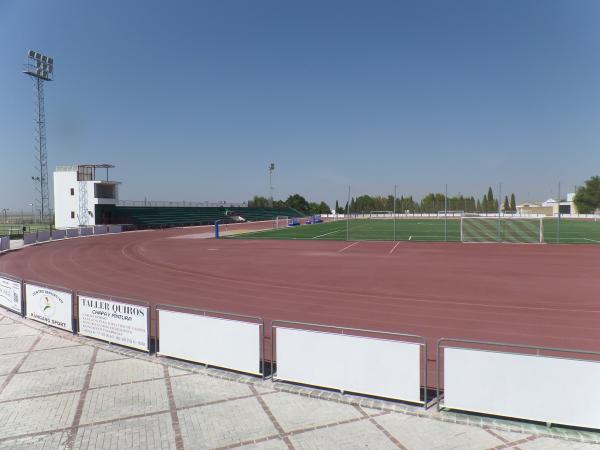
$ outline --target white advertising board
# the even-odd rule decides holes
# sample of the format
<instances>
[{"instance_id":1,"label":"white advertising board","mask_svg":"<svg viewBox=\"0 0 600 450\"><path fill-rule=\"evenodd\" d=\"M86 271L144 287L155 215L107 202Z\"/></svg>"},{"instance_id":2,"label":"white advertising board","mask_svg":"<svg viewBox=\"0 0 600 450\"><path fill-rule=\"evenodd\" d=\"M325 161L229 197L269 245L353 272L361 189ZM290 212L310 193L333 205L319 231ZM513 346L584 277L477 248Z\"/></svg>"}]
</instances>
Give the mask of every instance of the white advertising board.
<instances>
[{"instance_id":1,"label":"white advertising board","mask_svg":"<svg viewBox=\"0 0 600 450\"><path fill-rule=\"evenodd\" d=\"M145 306L98 298L82 295L78 295L78 312L79 334L138 349L148 351L148 321L149 308Z\"/></svg>"},{"instance_id":2,"label":"white advertising board","mask_svg":"<svg viewBox=\"0 0 600 450\"><path fill-rule=\"evenodd\" d=\"M444 407L476 412L566 425L595 428L600 428L600 390L597 385L600 378L600 363L596 362L550 357L456 348L444 348Z\"/></svg>"},{"instance_id":3,"label":"white advertising board","mask_svg":"<svg viewBox=\"0 0 600 450\"><path fill-rule=\"evenodd\" d=\"M365 394L413 402L422 403L420 396L421 354L419 344L355 336L276 327L276 343L277 379Z\"/></svg>"},{"instance_id":4,"label":"white advertising board","mask_svg":"<svg viewBox=\"0 0 600 450\"><path fill-rule=\"evenodd\" d=\"M222 367L234 370L260 375L260 344L261 337L260 324L158 309L159 345L159 354L195 362Z\"/></svg>"},{"instance_id":5,"label":"white advertising board","mask_svg":"<svg viewBox=\"0 0 600 450\"><path fill-rule=\"evenodd\" d=\"M64 330L73 331L72 322L72 296L71 292L63 291L28 283L25 283L26 316L32 319Z\"/></svg>"},{"instance_id":6,"label":"white advertising board","mask_svg":"<svg viewBox=\"0 0 600 450\"><path fill-rule=\"evenodd\" d=\"M17 313L22 314L22 306L21 283L5 277L0 276L0 305Z\"/></svg>"}]
</instances>

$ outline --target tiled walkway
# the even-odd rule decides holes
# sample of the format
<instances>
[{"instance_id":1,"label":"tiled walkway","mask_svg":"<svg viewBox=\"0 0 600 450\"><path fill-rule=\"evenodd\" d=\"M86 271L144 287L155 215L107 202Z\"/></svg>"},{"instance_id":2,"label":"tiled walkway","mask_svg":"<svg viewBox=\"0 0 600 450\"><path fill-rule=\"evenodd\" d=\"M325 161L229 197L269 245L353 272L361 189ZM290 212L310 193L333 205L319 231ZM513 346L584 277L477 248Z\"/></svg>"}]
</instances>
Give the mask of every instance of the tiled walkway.
<instances>
[{"instance_id":1,"label":"tiled walkway","mask_svg":"<svg viewBox=\"0 0 600 450\"><path fill-rule=\"evenodd\" d=\"M28 449L185 449L225 448L264 449L348 449L360 448L383 449L489 449L593 449L600 438L597 434L438 412L432 407L426 412L419 408L271 382L218 370L146 355L53 330L0 309L0 448Z\"/></svg>"}]
</instances>

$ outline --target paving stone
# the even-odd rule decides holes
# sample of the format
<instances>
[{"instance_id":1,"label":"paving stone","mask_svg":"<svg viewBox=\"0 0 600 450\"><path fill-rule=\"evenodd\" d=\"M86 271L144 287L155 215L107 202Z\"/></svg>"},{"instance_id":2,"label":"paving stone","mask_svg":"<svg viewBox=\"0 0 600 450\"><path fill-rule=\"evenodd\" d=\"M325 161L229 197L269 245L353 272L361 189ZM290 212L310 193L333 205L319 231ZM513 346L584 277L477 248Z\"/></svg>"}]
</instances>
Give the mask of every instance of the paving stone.
<instances>
[{"instance_id":1,"label":"paving stone","mask_svg":"<svg viewBox=\"0 0 600 450\"><path fill-rule=\"evenodd\" d=\"M42 337L35 347L35 350L42 350L54 348L69 347L81 345L80 343L74 340L65 339L60 337L48 334L42 334Z\"/></svg>"},{"instance_id":2,"label":"paving stone","mask_svg":"<svg viewBox=\"0 0 600 450\"><path fill-rule=\"evenodd\" d=\"M68 433L65 431L31 436L0 442L0 449L23 450L58 450L67 449L66 444L68 437Z\"/></svg>"},{"instance_id":3,"label":"paving stone","mask_svg":"<svg viewBox=\"0 0 600 450\"><path fill-rule=\"evenodd\" d=\"M121 360L97 363L94 367L90 384L90 387L94 387L111 385L129 383L145 380L164 377L164 370L162 365L135 359L123 359Z\"/></svg>"},{"instance_id":4,"label":"paving stone","mask_svg":"<svg viewBox=\"0 0 600 450\"><path fill-rule=\"evenodd\" d=\"M74 444L74 450L82 449L133 450L167 450L176 448L170 413L161 414L117 421L105 424L86 426L79 428Z\"/></svg>"},{"instance_id":5,"label":"paving stone","mask_svg":"<svg viewBox=\"0 0 600 450\"><path fill-rule=\"evenodd\" d=\"M178 414L184 446L191 449L205 449L217 447L223 447L237 443L269 436L277 435L277 431L255 397L252 398L232 401L201 407L179 410Z\"/></svg>"},{"instance_id":6,"label":"paving stone","mask_svg":"<svg viewBox=\"0 0 600 450\"><path fill-rule=\"evenodd\" d=\"M0 408L0 436L2 438L40 432L50 431L71 426L80 394L78 393L69 393L40 398L3 403Z\"/></svg>"},{"instance_id":7,"label":"paving stone","mask_svg":"<svg viewBox=\"0 0 600 450\"><path fill-rule=\"evenodd\" d=\"M523 439L528 437L531 435L528 433L524 433L507 431L494 429L490 429L486 431L493 435L497 435L503 438L507 441L510 442Z\"/></svg>"},{"instance_id":8,"label":"paving stone","mask_svg":"<svg viewBox=\"0 0 600 450\"><path fill-rule=\"evenodd\" d=\"M254 387L257 391L258 392L262 394L267 393L277 392L277 391L274 386L274 385L275 384L270 381L264 381L257 383L253 384Z\"/></svg>"},{"instance_id":9,"label":"paving stone","mask_svg":"<svg viewBox=\"0 0 600 450\"><path fill-rule=\"evenodd\" d=\"M193 375L171 378L171 383L174 397L177 407L189 406L249 395L253 395L248 385L244 384L202 375Z\"/></svg>"},{"instance_id":10,"label":"paving stone","mask_svg":"<svg viewBox=\"0 0 600 450\"><path fill-rule=\"evenodd\" d=\"M87 392L81 419L81 424L87 424L99 421L123 418L130 416L167 410L169 406L166 388L164 379L145 382L93 389Z\"/></svg>"},{"instance_id":11,"label":"paving stone","mask_svg":"<svg viewBox=\"0 0 600 450\"><path fill-rule=\"evenodd\" d=\"M358 422L329 427L292 435L290 439L296 450L337 449L351 450L356 449L373 449L378 450L395 449L397 450L397 446L384 435L377 427L367 420L363 420Z\"/></svg>"},{"instance_id":12,"label":"paving stone","mask_svg":"<svg viewBox=\"0 0 600 450\"><path fill-rule=\"evenodd\" d=\"M13 337L31 335L39 335L40 331L25 325L16 323L8 324L4 326L0 327L0 345L2 345L2 339L9 337Z\"/></svg>"},{"instance_id":13,"label":"paving stone","mask_svg":"<svg viewBox=\"0 0 600 450\"><path fill-rule=\"evenodd\" d=\"M11 372L21 361L27 354L18 354L16 355L4 355L0 356L0 375L5 375Z\"/></svg>"},{"instance_id":14,"label":"paving stone","mask_svg":"<svg viewBox=\"0 0 600 450\"><path fill-rule=\"evenodd\" d=\"M600 446L597 444L586 443L567 441L558 439L542 437L539 437L532 441L520 444L517 446L523 450L593 450L597 450Z\"/></svg>"},{"instance_id":15,"label":"paving stone","mask_svg":"<svg viewBox=\"0 0 600 450\"><path fill-rule=\"evenodd\" d=\"M93 347L87 346L81 346L77 347L72 347L51 349L40 351L31 352L18 372L23 372L78 365L88 364L91 360L93 352Z\"/></svg>"},{"instance_id":16,"label":"paving stone","mask_svg":"<svg viewBox=\"0 0 600 450\"><path fill-rule=\"evenodd\" d=\"M170 376L174 376L187 375L191 374L192 372L176 368L172 367L169 367L168 370Z\"/></svg>"},{"instance_id":17,"label":"paving stone","mask_svg":"<svg viewBox=\"0 0 600 450\"><path fill-rule=\"evenodd\" d=\"M275 438L277 439L272 439L258 443L244 445L238 448L245 450L287 450L288 448L287 444L280 438Z\"/></svg>"},{"instance_id":18,"label":"paving stone","mask_svg":"<svg viewBox=\"0 0 600 450\"><path fill-rule=\"evenodd\" d=\"M98 349L97 355L96 358L96 362L102 362L118 360L126 359L128 358L126 355L101 349Z\"/></svg>"},{"instance_id":19,"label":"paving stone","mask_svg":"<svg viewBox=\"0 0 600 450\"><path fill-rule=\"evenodd\" d=\"M38 337L38 336L33 335L31 336L24 336L9 338L5 338L0 341L0 355L7 354L22 352L27 352Z\"/></svg>"},{"instance_id":20,"label":"paving stone","mask_svg":"<svg viewBox=\"0 0 600 450\"><path fill-rule=\"evenodd\" d=\"M409 448L446 449L472 449L491 448L503 444L501 440L479 427L443 422L422 417L417 417L395 413L373 418L397 439Z\"/></svg>"},{"instance_id":21,"label":"paving stone","mask_svg":"<svg viewBox=\"0 0 600 450\"><path fill-rule=\"evenodd\" d=\"M85 377L88 370L88 366L79 366L68 368L47 370L23 374L19 373L15 374L6 387L0 395L0 401L19 398L24 398L70 391L79 390L83 388Z\"/></svg>"},{"instance_id":22,"label":"paving stone","mask_svg":"<svg viewBox=\"0 0 600 450\"><path fill-rule=\"evenodd\" d=\"M323 401L318 399L281 392L269 395L263 397L265 402L284 430L288 432L295 430L334 423L351 419L358 418L362 416L353 406L334 402Z\"/></svg>"}]
</instances>

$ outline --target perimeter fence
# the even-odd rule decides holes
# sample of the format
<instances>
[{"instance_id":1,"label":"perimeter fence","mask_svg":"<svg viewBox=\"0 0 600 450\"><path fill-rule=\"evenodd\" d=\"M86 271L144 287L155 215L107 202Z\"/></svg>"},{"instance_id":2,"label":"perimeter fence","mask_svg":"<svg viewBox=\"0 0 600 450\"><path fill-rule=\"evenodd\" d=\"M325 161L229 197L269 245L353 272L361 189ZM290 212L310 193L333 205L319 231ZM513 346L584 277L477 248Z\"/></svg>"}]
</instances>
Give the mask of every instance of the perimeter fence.
<instances>
[{"instance_id":1,"label":"perimeter fence","mask_svg":"<svg viewBox=\"0 0 600 450\"><path fill-rule=\"evenodd\" d=\"M261 317L171 305L152 305L147 301L74 290L0 273L0 306L24 317L61 330L163 357L235 371L280 382L298 384L353 394L409 403L427 408L433 404L439 408L600 430L600 390L596 387L600 374L600 352L445 338L438 340L435 360L428 353L427 340L422 336L406 333L360 329L334 325L275 320L270 321L270 337L265 332L265 320ZM435 362L437 375L434 385L428 381L429 362ZM435 395L428 395L433 386Z\"/></svg>"},{"instance_id":2,"label":"perimeter fence","mask_svg":"<svg viewBox=\"0 0 600 450\"><path fill-rule=\"evenodd\" d=\"M354 197L349 186L345 206L339 206L335 214L323 215L328 221L336 223L323 228L325 232L309 236L305 231L298 236L311 238L356 241L376 240L387 241L494 242L525 243L557 243L564 244L575 243L600 244L600 214L577 214L573 196L569 194L569 200L547 200L539 205L527 204L510 206L507 195L502 199L502 186L498 188L499 198L486 197L481 201L461 193L449 195L447 185L440 190L444 193L430 194L417 202L412 196L399 195L396 185L388 195L373 196L363 195ZM478 217L486 220L474 221Z\"/></svg>"}]
</instances>

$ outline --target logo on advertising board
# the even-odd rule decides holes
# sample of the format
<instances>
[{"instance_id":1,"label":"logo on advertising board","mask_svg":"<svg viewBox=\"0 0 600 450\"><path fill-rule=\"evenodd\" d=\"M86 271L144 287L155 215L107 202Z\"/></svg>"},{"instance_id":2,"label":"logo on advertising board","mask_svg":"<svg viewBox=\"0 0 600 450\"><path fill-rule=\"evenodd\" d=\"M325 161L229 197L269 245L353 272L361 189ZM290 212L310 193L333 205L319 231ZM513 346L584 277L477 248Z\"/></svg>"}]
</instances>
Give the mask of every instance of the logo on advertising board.
<instances>
[{"instance_id":1,"label":"logo on advertising board","mask_svg":"<svg viewBox=\"0 0 600 450\"><path fill-rule=\"evenodd\" d=\"M55 300L46 295L45 295L40 298L40 312L45 316L49 318L53 316L56 310Z\"/></svg>"},{"instance_id":2,"label":"logo on advertising board","mask_svg":"<svg viewBox=\"0 0 600 450\"><path fill-rule=\"evenodd\" d=\"M46 287L38 286L26 283L26 295L27 317L34 319L65 330L72 331L72 300L71 293Z\"/></svg>"}]
</instances>

